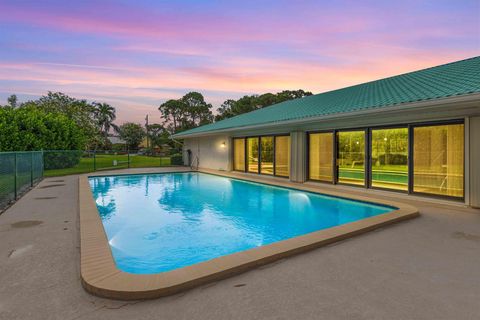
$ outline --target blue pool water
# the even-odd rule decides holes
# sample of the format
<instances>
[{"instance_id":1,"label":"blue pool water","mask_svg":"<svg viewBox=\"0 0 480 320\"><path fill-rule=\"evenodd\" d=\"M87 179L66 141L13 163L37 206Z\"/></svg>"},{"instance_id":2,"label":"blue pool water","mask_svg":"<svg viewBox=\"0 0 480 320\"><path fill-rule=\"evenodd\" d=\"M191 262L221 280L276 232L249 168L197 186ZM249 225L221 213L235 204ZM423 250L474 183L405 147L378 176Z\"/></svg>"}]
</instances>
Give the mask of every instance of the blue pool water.
<instances>
[{"instance_id":1,"label":"blue pool water","mask_svg":"<svg viewBox=\"0 0 480 320\"><path fill-rule=\"evenodd\" d=\"M149 274L163 272L301 235L392 211L394 208L261 184L247 182L213 175L198 173L166 173L160 174L97 177L89 179L94 198L106 232L117 267L122 271L139 274Z\"/></svg>"}]
</instances>

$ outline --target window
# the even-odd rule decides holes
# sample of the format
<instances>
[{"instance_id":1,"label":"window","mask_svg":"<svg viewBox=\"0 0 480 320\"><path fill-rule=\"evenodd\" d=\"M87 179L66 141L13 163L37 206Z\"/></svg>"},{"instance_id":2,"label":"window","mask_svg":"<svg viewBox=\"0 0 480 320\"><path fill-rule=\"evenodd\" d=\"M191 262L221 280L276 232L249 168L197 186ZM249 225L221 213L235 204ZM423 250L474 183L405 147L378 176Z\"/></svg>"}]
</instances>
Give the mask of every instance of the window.
<instances>
[{"instance_id":1,"label":"window","mask_svg":"<svg viewBox=\"0 0 480 320\"><path fill-rule=\"evenodd\" d=\"M234 165L234 170L239 171L245 171L245 139L243 138L238 138L234 139L234 161L233 159Z\"/></svg>"},{"instance_id":2,"label":"window","mask_svg":"<svg viewBox=\"0 0 480 320\"><path fill-rule=\"evenodd\" d=\"M333 133L315 133L309 134L309 179L313 180L317 180L329 182L333 182Z\"/></svg>"},{"instance_id":3,"label":"window","mask_svg":"<svg viewBox=\"0 0 480 320\"><path fill-rule=\"evenodd\" d=\"M259 139L258 137L254 137L252 138L247 138L247 158L248 163L247 170L248 172L259 173Z\"/></svg>"},{"instance_id":4,"label":"window","mask_svg":"<svg viewBox=\"0 0 480 320\"><path fill-rule=\"evenodd\" d=\"M413 132L413 191L415 192L458 197L463 197L464 193L464 124L452 124L450 125L442 125L422 126L414 127Z\"/></svg>"},{"instance_id":5,"label":"window","mask_svg":"<svg viewBox=\"0 0 480 320\"><path fill-rule=\"evenodd\" d=\"M376 187L408 191L408 128L377 129L372 129L371 134L371 186Z\"/></svg>"},{"instance_id":6,"label":"window","mask_svg":"<svg viewBox=\"0 0 480 320\"><path fill-rule=\"evenodd\" d=\"M337 158L338 178L338 182L343 183L361 185L365 185L365 131L345 131L337 132Z\"/></svg>"},{"instance_id":7,"label":"window","mask_svg":"<svg viewBox=\"0 0 480 320\"><path fill-rule=\"evenodd\" d=\"M262 174L266 174L273 175L274 171L274 148L273 137L271 136L265 136L260 138L261 144L261 158L260 156L261 162L261 172Z\"/></svg>"},{"instance_id":8,"label":"window","mask_svg":"<svg viewBox=\"0 0 480 320\"><path fill-rule=\"evenodd\" d=\"M275 175L280 176L289 177L290 161L290 136L275 136Z\"/></svg>"}]
</instances>

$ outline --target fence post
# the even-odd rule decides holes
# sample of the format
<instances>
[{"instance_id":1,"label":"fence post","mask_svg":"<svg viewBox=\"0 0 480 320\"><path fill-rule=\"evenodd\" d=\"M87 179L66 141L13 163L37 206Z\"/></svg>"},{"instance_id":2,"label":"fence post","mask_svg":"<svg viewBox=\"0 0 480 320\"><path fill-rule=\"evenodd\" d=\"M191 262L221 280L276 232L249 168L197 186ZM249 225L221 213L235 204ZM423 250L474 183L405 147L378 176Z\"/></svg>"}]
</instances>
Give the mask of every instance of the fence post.
<instances>
[{"instance_id":1,"label":"fence post","mask_svg":"<svg viewBox=\"0 0 480 320\"><path fill-rule=\"evenodd\" d=\"M127 160L128 168L130 168L130 156L128 148L127 150Z\"/></svg>"},{"instance_id":2,"label":"fence post","mask_svg":"<svg viewBox=\"0 0 480 320\"><path fill-rule=\"evenodd\" d=\"M32 188L34 184L33 179L33 151L31 151L30 161L31 163L30 170L31 168L30 173L31 182L31 186Z\"/></svg>"},{"instance_id":3,"label":"fence post","mask_svg":"<svg viewBox=\"0 0 480 320\"><path fill-rule=\"evenodd\" d=\"M15 154L14 159L14 197L16 201L17 199L17 154L15 151L14 156Z\"/></svg>"},{"instance_id":4,"label":"fence post","mask_svg":"<svg viewBox=\"0 0 480 320\"><path fill-rule=\"evenodd\" d=\"M96 171L96 150L94 150L93 153L93 157L94 157L93 161L94 165L94 171Z\"/></svg>"}]
</instances>

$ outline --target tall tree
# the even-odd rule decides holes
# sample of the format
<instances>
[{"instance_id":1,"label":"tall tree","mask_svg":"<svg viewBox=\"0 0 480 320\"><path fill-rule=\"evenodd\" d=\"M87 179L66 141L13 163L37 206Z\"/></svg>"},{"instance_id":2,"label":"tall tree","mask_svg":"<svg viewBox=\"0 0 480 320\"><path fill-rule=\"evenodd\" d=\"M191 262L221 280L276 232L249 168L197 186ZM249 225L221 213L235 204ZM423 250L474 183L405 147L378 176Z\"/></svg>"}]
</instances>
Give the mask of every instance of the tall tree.
<instances>
[{"instance_id":1,"label":"tall tree","mask_svg":"<svg viewBox=\"0 0 480 320\"><path fill-rule=\"evenodd\" d=\"M120 138L124 140L130 150L136 150L142 141L146 134L144 128L140 124L132 123L125 123L119 127L119 132Z\"/></svg>"},{"instance_id":2,"label":"tall tree","mask_svg":"<svg viewBox=\"0 0 480 320\"><path fill-rule=\"evenodd\" d=\"M184 117L185 122L183 126L185 130L186 129L209 123L213 121L213 115L211 111L212 105L205 102L205 100L202 94L198 92L189 92L181 98L185 105L186 117Z\"/></svg>"},{"instance_id":3,"label":"tall tree","mask_svg":"<svg viewBox=\"0 0 480 320\"><path fill-rule=\"evenodd\" d=\"M182 118L184 117L185 113L186 106L184 102L180 100L171 99L160 105L158 109L161 113L161 117L164 119L164 123L170 130L173 133L177 132L182 122Z\"/></svg>"},{"instance_id":4,"label":"tall tree","mask_svg":"<svg viewBox=\"0 0 480 320\"><path fill-rule=\"evenodd\" d=\"M204 124L211 123L213 120L212 105L206 102L202 94L195 92L189 92L181 98L177 100L169 100L159 106L159 110L164 121L163 124L171 133L175 133L184 130L196 127Z\"/></svg>"},{"instance_id":5,"label":"tall tree","mask_svg":"<svg viewBox=\"0 0 480 320\"><path fill-rule=\"evenodd\" d=\"M118 126L112 122L116 119L116 112L115 108L106 103L93 103L94 107L95 107L94 112L94 116L100 129L102 133L106 144L108 143L108 135L111 129L118 131Z\"/></svg>"}]
</instances>

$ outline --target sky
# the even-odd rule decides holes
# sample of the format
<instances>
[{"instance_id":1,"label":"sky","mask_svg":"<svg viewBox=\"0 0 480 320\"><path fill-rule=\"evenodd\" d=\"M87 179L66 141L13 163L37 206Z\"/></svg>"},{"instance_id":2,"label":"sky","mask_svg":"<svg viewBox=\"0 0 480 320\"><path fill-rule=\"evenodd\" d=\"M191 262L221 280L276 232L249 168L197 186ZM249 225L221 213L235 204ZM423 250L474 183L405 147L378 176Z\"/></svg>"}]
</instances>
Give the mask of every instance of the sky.
<instances>
[{"instance_id":1,"label":"sky","mask_svg":"<svg viewBox=\"0 0 480 320\"><path fill-rule=\"evenodd\" d=\"M0 0L0 104L5 104L8 95L17 94L21 102L39 97L50 91L60 91L77 98L109 103L117 109L118 124L128 121L143 122L146 114L150 114L150 122L160 122L159 105L169 99L176 99L190 91L200 91L215 108L228 98L236 99L244 95L302 89L317 93L480 55L480 0L384 1L298 1L269 0L215 1L211 0L165 1L160 0L60 1L14 1Z\"/></svg>"}]
</instances>

